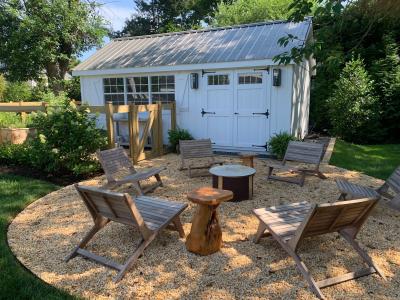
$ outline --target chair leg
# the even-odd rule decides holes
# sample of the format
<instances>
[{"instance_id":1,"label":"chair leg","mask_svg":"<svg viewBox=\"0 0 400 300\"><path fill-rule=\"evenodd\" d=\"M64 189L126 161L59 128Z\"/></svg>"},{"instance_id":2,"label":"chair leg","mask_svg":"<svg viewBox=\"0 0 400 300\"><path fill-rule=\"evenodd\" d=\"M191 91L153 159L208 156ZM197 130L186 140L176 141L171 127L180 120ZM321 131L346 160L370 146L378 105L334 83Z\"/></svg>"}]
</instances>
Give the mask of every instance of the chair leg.
<instances>
[{"instance_id":1,"label":"chair leg","mask_svg":"<svg viewBox=\"0 0 400 300\"><path fill-rule=\"evenodd\" d=\"M288 253L294 260L298 269L306 280L311 290L316 294L319 299L326 299L322 292L315 281L307 267L298 254L294 251L288 246L284 247L284 248Z\"/></svg>"},{"instance_id":2,"label":"chair leg","mask_svg":"<svg viewBox=\"0 0 400 300\"><path fill-rule=\"evenodd\" d=\"M301 172L300 177L299 184L302 188L303 186L305 181L306 173L307 172Z\"/></svg>"},{"instance_id":3,"label":"chair leg","mask_svg":"<svg viewBox=\"0 0 400 300\"><path fill-rule=\"evenodd\" d=\"M363 259L367 265L375 269L378 274L385 280L387 280L385 276L378 266L374 263L372 259L365 250L362 249L355 239L354 239L349 235L345 232L341 231L340 233L343 238L348 242Z\"/></svg>"},{"instance_id":4,"label":"chair leg","mask_svg":"<svg viewBox=\"0 0 400 300\"><path fill-rule=\"evenodd\" d=\"M120 271L113 280L115 284L116 283L121 280L129 269L134 265L138 258L142 255L144 251L147 247L154 239L156 235L157 234L153 234L147 239L146 240L142 239L139 245L132 256L129 258Z\"/></svg>"},{"instance_id":5,"label":"chair leg","mask_svg":"<svg viewBox=\"0 0 400 300\"><path fill-rule=\"evenodd\" d=\"M322 179L327 179L327 178L321 171L317 170L317 176Z\"/></svg>"},{"instance_id":6,"label":"chair leg","mask_svg":"<svg viewBox=\"0 0 400 300\"><path fill-rule=\"evenodd\" d=\"M339 197L338 200L345 201L343 200L347 200L346 199L347 194L342 192Z\"/></svg>"},{"instance_id":7,"label":"chair leg","mask_svg":"<svg viewBox=\"0 0 400 300\"><path fill-rule=\"evenodd\" d=\"M267 180L270 179L271 176L273 171L273 167L270 167L269 165L268 169Z\"/></svg>"},{"instance_id":8,"label":"chair leg","mask_svg":"<svg viewBox=\"0 0 400 300\"><path fill-rule=\"evenodd\" d=\"M84 248L88 243L94 236L94 235L106 225L108 224L110 220L105 218L98 218L100 219L96 220L94 225L81 241L69 255L65 258L65 262L67 262L77 256L77 253L80 248Z\"/></svg>"},{"instance_id":9,"label":"chair leg","mask_svg":"<svg viewBox=\"0 0 400 300\"><path fill-rule=\"evenodd\" d=\"M137 191L139 196L143 196L144 194L143 190L139 182L139 181L132 183L132 185L136 190Z\"/></svg>"},{"instance_id":10,"label":"chair leg","mask_svg":"<svg viewBox=\"0 0 400 300\"><path fill-rule=\"evenodd\" d=\"M176 231L178 231L180 238L184 238L185 237L185 233L179 216L176 216L172 221L173 225L174 224Z\"/></svg>"},{"instance_id":11,"label":"chair leg","mask_svg":"<svg viewBox=\"0 0 400 300\"><path fill-rule=\"evenodd\" d=\"M260 221L259 224L257 231L254 238L254 243L259 243L260 239L263 237L264 233L267 228L265 224L264 223Z\"/></svg>"},{"instance_id":12,"label":"chair leg","mask_svg":"<svg viewBox=\"0 0 400 300\"><path fill-rule=\"evenodd\" d=\"M163 187L163 183L161 179L160 174L156 174L154 175L156 179L159 184L157 185Z\"/></svg>"}]
</instances>

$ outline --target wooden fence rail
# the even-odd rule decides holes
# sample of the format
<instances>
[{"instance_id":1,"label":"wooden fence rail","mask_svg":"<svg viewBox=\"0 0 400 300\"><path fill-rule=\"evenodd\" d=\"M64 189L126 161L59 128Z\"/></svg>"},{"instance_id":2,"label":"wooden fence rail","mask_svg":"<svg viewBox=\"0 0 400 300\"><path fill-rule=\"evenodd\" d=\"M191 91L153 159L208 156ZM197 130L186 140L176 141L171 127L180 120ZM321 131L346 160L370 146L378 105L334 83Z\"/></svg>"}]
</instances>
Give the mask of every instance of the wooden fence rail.
<instances>
[{"instance_id":1,"label":"wooden fence rail","mask_svg":"<svg viewBox=\"0 0 400 300\"><path fill-rule=\"evenodd\" d=\"M132 103L128 105L114 105L109 101L103 106L88 106L91 113L103 113L106 117L106 124L109 149L115 147L116 142L114 128L114 113L128 113L129 143L129 148L130 155L134 163L147 158L159 156L163 154L163 137L162 110L171 110L171 129L176 129L176 107L175 103L162 104L161 102L155 104L143 105L136 105ZM51 106L44 102L10 102L6 103L0 103L0 112L11 112L20 113L23 120L27 113L38 111L46 111ZM150 115L145 122L142 130L142 134L140 137L139 114L139 113L146 112ZM145 151L145 145L150 134L152 143L151 147L151 151Z\"/></svg>"}]
</instances>

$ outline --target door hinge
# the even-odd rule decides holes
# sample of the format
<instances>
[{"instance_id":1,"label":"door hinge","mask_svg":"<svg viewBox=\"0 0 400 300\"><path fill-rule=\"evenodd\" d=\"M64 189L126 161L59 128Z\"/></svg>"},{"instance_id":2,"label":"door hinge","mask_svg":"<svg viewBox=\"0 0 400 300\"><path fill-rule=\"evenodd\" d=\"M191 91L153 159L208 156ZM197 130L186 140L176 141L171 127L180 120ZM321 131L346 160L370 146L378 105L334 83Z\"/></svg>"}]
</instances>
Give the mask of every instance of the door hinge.
<instances>
[{"instance_id":1,"label":"door hinge","mask_svg":"<svg viewBox=\"0 0 400 300\"><path fill-rule=\"evenodd\" d=\"M204 108L202 108L201 113L203 118L205 114L217 114L214 112L210 112L204 111Z\"/></svg>"},{"instance_id":2,"label":"door hinge","mask_svg":"<svg viewBox=\"0 0 400 300\"><path fill-rule=\"evenodd\" d=\"M265 145L252 145L252 147L258 147L265 148L266 151L268 151L268 143L265 143Z\"/></svg>"},{"instance_id":3,"label":"door hinge","mask_svg":"<svg viewBox=\"0 0 400 300\"><path fill-rule=\"evenodd\" d=\"M264 115L268 118L270 114L269 110L267 108L267 111L263 113L253 113L253 115Z\"/></svg>"}]
</instances>

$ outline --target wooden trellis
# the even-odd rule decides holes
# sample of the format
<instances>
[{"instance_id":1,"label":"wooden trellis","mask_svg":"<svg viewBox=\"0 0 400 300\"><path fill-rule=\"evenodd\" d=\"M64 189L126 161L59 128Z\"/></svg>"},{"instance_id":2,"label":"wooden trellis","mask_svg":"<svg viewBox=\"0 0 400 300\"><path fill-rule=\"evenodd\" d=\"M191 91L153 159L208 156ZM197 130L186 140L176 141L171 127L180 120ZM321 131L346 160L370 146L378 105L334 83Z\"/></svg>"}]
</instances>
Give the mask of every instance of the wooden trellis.
<instances>
[{"instance_id":1,"label":"wooden trellis","mask_svg":"<svg viewBox=\"0 0 400 300\"><path fill-rule=\"evenodd\" d=\"M106 116L106 122L109 148L114 148L116 143L114 129L114 113L128 113L129 145L129 152L134 164L141 160L162 155L163 153L163 138L162 115L162 110L166 109L171 111L171 129L175 129L176 125L176 114L175 103L163 104L159 103L146 105L137 105L133 104L125 105L114 105L110 102L107 102L105 108L101 107L90 107L92 112L105 112ZM148 117L140 133L139 120L139 113L143 112L148 112ZM152 143L150 152L145 150L146 141L151 134Z\"/></svg>"}]
</instances>

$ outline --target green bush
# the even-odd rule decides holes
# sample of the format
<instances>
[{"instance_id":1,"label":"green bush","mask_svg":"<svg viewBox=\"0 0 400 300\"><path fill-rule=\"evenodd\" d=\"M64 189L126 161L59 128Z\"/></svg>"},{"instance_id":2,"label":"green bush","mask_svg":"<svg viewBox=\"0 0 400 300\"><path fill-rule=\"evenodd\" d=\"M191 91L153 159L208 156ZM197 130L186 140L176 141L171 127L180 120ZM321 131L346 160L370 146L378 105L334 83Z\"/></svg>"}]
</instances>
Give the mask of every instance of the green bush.
<instances>
[{"instance_id":1,"label":"green bush","mask_svg":"<svg viewBox=\"0 0 400 300\"><path fill-rule=\"evenodd\" d=\"M80 175L93 173L99 169L99 165L93 155L97 149L101 149L105 147L106 143L106 137L102 131L96 128L94 117L89 116L89 110L84 106L78 107L72 102L66 102L62 106L49 109L47 114L40 112L33 117L32 124L37 130L37 137L29 142L30 160L32 167L51 173L58 173Z\"/></svg>"},{"instance_id":2,"label":"green bush","mask_svg":"<svg viewBox=\"0 0 400 300\"><path fill-rule=\"evenodd\" d=\"M283 159L284 156L287 148L290 141L296 141L297 139L296 137L288 133L284 132L281 133L277 134L276 134L270 139L268 144L269 146L269 150L270 150L272 154L276 155L278 159Z\"/></svg>"},{"instance_id":3,"label":"green bush","mask_svg":"<svg viewBox=\"0 0 400 300\"><path fill-rule=\"evenodd\" d=\"M168 131L169 141L170 146L172 151L175 152L177 151L177 145L179 144L179 140L192 140L193 138L191 134L185 129L176 128L178 129Z\"/></svg>"},{"instance_id":4,"label":"green bush","mask_svg":"<svg viewBox=\"0 0 400 300\"><path fill-rule=\"evenodd\" d=\"M31 101L32 99L32 90L28 83L24 82L8 82L6 88L4 98L5 103L6 102L23 101Z\"/></svg>"},{"instance_id":5,"label":"green bush","mask_svg":"<svg viewBox=\"0 0 400 300\"><path fill-rule=\"evenodd\" d=\"M22 120L21 116L16 113L4 112L0 112L0 128L22 128L31 127L31 116L27 114L25 121L22 121Z\"/></svg>"},{"instance_id":6,"label":"green bush","mask_svg":"<svg viewBox=\"0 0 400 300\"><path fill-rule=\"evenodd\" d=\"M0 102L3 102L4 100L5 92L7 83L5 78L4 75L0 74Z\"/></svg>"},{"instance_id":7,"label":"green bush","mask_svg":"<svg viewBox=\"0 0 400 300\"><path fill-rule=\"evenodd\" d=\"M0 147L0 164L4 165L13 166L29 166L29 146L26 144L10 144L6 143L8 144L1 144Z\"/></svg>"},{"instance_id":8,"label":"green bush","mask_svg":"<svg viewBox=\"0 0 400 300\"><path fill-rule=\"evenodd\" d=\"M346 64L339 79L335 82L335 86L333 94L328 100L328 104L329 108L328 113L330 117L332 125L332 133L342 138L347 141L364 144L379 140L380 135L379 117L380 111L377 97L373 94L374 84L367 72L361 59L353 59Z\"/></svg>"}]
</instances>

